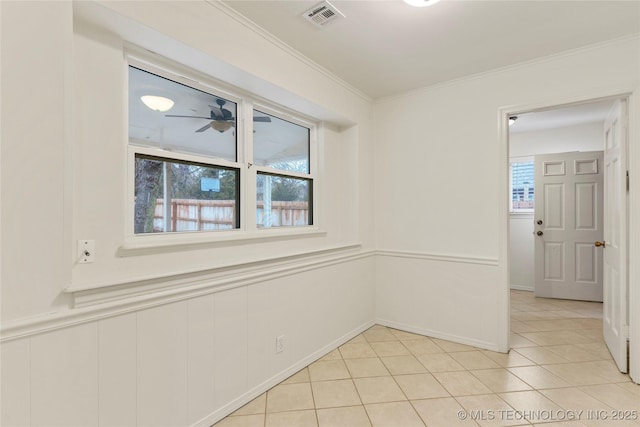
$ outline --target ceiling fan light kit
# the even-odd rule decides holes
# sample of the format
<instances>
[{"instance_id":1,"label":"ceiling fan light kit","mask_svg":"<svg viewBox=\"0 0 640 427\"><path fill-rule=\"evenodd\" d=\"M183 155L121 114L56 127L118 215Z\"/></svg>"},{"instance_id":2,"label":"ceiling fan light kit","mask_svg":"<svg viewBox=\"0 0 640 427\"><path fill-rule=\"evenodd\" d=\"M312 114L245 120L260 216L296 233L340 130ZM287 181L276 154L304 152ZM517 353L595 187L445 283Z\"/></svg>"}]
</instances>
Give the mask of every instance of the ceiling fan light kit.
<instances>
[{"instance_id":1,"label":"ceiling fan light kit","mask_svg":"<svg viewBox=\"0 0 640 427\"><path fill-rule=\"evenodd\" d=\"M208 117L203 116L181 115L166 115L166 117L189 118L203 119L210 120L210 123L196 130L197 133L203 132L210 128L218 131L222 133L234 126L235 126L235 119L232 112L224 107L226 100L219 98L215 100L218 107L210 106L210 116Z\"/></svg>"},{"instance_id":2,"label":"ceiling fan light kit","mask_svg":"<svg viewBox=\"0 0 640 427\"><path fill-rule=\"evenodd\" d=\"M150 95L141 96L141 100L146 106L152 110L160 112L165 112L170 110L174 105L174 101L168 98L160 96Z\"/></svg>"},{"instance_id":3,"label":"ceiling fan light kit","mask_svg":"<svg viewBox=\"0 0 640 427\"><path fill-rule=\"evenodd\" d=\"M211 128L221 133L222 133L230 129L233 125L233 123L229 121L212 121L210 124Z\"/></svg>"},{"instance_id":4,"label":"ceiling fan light kit","mask_svg":"<svg viewBox=\"0 0 640 427\"><path fill-rule=\"evenodd\" d=\"M406 3L412 6L419 7L431 6L432 5L438 2L440 0L402 0Z\"/></svg>"},{"instance_id":5,"label":"ceiling fan light kit","mask_svg":"<svg viewBox=\"0 0 640 427\"><path fill-rule=\"evenodd\" d=\"M218 107L215 107L209 104L210 112L210 117L187 115L167 115L164 117L183 118L191 118L208 120L211 122L194 131L197 133L203 132L211 128L221 133L223 133L235 126L235 120L234 113L224 107L227 101L223 99L219 98L215 100ZM267 116L262 117L254 117L253 122L263 122L267 123L271 122L271 118Z\"/></svg>"}]
</instances>

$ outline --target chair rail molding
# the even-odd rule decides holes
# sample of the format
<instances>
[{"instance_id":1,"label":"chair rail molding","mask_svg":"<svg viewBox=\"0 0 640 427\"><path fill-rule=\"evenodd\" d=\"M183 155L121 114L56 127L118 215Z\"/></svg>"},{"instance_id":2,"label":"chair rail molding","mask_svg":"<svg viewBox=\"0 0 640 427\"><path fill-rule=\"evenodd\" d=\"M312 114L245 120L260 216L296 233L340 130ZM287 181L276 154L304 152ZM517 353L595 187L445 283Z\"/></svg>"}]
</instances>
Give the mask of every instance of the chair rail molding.
<instances>
[{"instance_id":1,"label":"chair rail molding","mask_svg":"<svg viewBox=\"0 0 640 427\"><path fill-rule=\"evenodd\" d=\"M0 343L137 311L170 303L228 290L270 280L367 258L376 255L374 250L361 251L361 244L357 243L273 258L268 258L237 264L231 264L205 270L181 272L165 276L141 278L121 282L103 283L93 287L68 287L64 292L72 295L73 305L69 310L3 322L0 328Z\"/></svg>"}]
</instances>

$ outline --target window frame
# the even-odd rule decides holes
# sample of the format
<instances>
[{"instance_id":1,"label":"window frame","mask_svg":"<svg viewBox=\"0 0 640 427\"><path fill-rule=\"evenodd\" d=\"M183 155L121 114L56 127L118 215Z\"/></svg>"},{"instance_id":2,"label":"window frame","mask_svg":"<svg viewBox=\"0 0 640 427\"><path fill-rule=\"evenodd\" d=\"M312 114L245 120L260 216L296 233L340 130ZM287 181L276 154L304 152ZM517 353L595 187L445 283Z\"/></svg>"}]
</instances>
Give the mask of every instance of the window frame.
<instances>
[{"instance_id":1,"label":"window frame","mask_svg":"<svg viewBox=\"0 0 640 427\"><path fill-rule=\"evenodd\" d=\"M253 117L253 109L257 110L261 112L309 129L309 172L305 173L292 171L288 171L267 166L262 166L253 164L253 149L254 145L253 136L253 128L247 131L247 135L250 140L248 157L251 159L251 166L247 169L252 173L248 177L252 186L252 194L253 194L251 215L252 227L260 232L264 232L270 230L275 230L298 229L306 227L314 227L316 218L316 203L313 198L317 191L317 181L318 157L317 128L316 124L280 111L276 110L269 106L258 102L252 102L248 111ZM309 180L311 182L309 206L309 216L312 220L311 224L304 226L290 226L264 227L258 228L255 213L257 209L257 175L260 173L273 176L289 177Z\"/></svg>"},{"instance_id":2,"label":"window frame","mask_svg":"<svg viewBox=\"0 0 640 427\"><path fill-rule=\"evenodd\" d=\"M124 60L124 121L124 135L126 174L124 216L125 232L124 241L119 253L124 256L151 251L171 249L172 247L222 243L239 240L254 240L290 238L308 235L325 234L319 226L318 196L321 142L319 136L322 132L323 124L318 121L220 81L201 72L160 57L147 53L140 53L134 49L125 51ZM239 211L240 227L232 230L186 231L135 234L134 230L135 154L202 164L209 166L239 169ZM128 104L130 95L128 74L130 66L146 71L198 90L227 99L237 104L236 121L236 162L210 156L163 149L129 138L129 113ZM254 109L309 129L309 174L277 169L253 164L253 113ZM310 216L313 220L312 224L303 226L257 227L256 215L257 203L257 176L260 172L269 174L310 180L313 191L310 195Z\"/></svg>"}]
</instances>

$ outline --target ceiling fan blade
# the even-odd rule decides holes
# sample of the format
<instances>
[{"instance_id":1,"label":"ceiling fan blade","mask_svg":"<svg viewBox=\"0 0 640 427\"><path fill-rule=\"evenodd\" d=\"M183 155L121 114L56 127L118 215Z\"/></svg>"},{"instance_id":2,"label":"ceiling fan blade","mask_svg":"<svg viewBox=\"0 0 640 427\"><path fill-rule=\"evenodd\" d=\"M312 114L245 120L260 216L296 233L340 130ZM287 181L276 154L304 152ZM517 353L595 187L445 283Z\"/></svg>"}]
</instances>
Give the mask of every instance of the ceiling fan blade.
<instances>
[{"instance_id":1,"label":"ceiling fan blade","mask_svg":"<svg viewBox=\"0 0 640 427\"><path fill-rule=\"evenodd\" d=\"M253 121L256 122L271 122L271 118L267 116L262 116L260 117L253 117Z\"/></svg>"},{"instance_id":2,"label":"ceiling fan blade","mask_svg":"<svg viewBox=\"0 0 640 427\"><path fill-rule=\"evenodd\" d=\"M208 123L208 124L197 130L194 132L203 132L210 128L211 127L211 123Z\"/></svg>"},{"instance_id":3,"label":"ceiling fan blade","mask_svg":"<svg viewBox=\"0 0 640 427\"><path fill-rule=\"evenodd\" d=\"M169 117L188 118L195 118L202 119L211 120L211 117L196 116L182 115L165 115L165 117Z\"/></svg>"}]
</instances>

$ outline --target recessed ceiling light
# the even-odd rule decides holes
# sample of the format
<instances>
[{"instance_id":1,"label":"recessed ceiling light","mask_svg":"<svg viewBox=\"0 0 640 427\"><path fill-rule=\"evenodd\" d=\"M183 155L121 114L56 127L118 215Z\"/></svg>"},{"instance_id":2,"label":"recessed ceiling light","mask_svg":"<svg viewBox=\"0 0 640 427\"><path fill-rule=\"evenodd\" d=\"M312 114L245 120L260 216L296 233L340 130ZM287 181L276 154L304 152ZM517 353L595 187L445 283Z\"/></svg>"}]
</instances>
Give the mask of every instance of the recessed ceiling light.
<instances>
[{"instance_id":1,"label":"recessed ceiling light","mask_svg":"<svg viewBox=\"0 0 640 427\"><path fill-rule=\"evenodd\" d=\"M406 3L412 6L419 7L431 6L432 5L438 2L440 0L402 0Z\"/></svg>"},{"instance_id":2,"label":"recessed ceiling light","mask_svg":"<svg viewBox=\"0 0 640 427\"><path fill-rule=\"evenodd\" d=\"M142 102L149 108L155 111L164 112L168 111L174 106L174 101L168 98L159 96L145 95L141 97Z\"/></svg>"}]
</instances>

